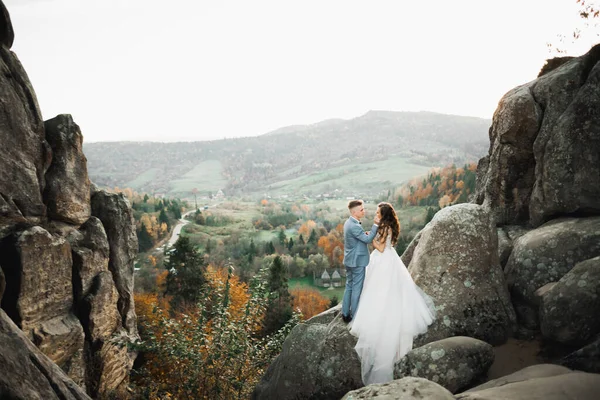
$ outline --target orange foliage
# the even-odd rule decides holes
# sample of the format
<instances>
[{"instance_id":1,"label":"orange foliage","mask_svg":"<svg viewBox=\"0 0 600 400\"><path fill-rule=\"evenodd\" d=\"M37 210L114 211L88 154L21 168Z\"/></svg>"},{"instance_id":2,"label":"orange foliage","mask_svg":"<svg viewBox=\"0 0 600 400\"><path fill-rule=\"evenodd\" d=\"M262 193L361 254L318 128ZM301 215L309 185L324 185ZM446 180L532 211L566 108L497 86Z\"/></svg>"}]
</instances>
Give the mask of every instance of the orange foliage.
<instances>
[{"instance_id":1,"label":"orange foliage","mask_svg":"<svg viewBox=\"0 0 600 400\"><path fill-rule=\"evenodd\" d=\"M330 231L328 235L320 237L318 241L318 246L322 248L324 253L329 259L332 264L334 264L334 253L336 248L343 249L343 225L342 230L334 229ZM343 252L340 253L338 252L337 262L343 262Z\"/></svg>"},{"instance_id":2,"label":"orange foliage","mask_svg":"<svg viewBox=\"0 0 600 400\"><path fill-rule=\"evenodd\" d=\"M330 302L328 298L324 297L317 289L296 288L289 291L293 299L293 308L298 309L302 312L304 321L324 311L328 308Z\"/></svg>"},{"instance_id":3,"label":"orange foliage","mask_svg":"<svg viewBox=\"0 0 600 400\"><path fill-rule=\"evenodd\" d=\"M247 284L241 282L237 276L232 275L229 280L229 291L230 301L228 311L235 321L243 316L246 305L250 297ZM207 283L214 289L224 289L227 279L228 273L225 268L216 268L210 264L207 268L206 273Z\"/></svg>"},{"instance_id":4,"label":"orange foliage","mask_svg":"<svg viewBox=\"0 0 600 400\"><path fill-rule=\"evenodd\" d=\"M157 289L161 292L165 293L164 292L166 288L166 280L169 272L167 269L156 275L156 283Z\"/></svg>"},{"instance_id":5,"label":"orange foliage","mask_svg":"<svg viewBox=\"0 0 600 400\"><path fill-rule=\"evenodd\" d=\"M308 220L308 221L302 224L298 230L298 233L302 235L306 238L308 238L312 230L316 228L316 222L312 220Z\"/></svg>"},{"instance_id":6,"label":"orange foliage","mask_svg":"<svg viewBox=\"0 0 600 400\"><path fill-rule=\"evenodd\" d=\"M473 174L476 170L477 166L474 162L463 168L458 168L454 166L450 166L442 168L436 168L432 169L426 180L421 177L412 179L409 183L397 189L394 194L395 198L403 197L403 204L420 205L421 201L435 195L441 208L452 204L460 197L463 192L469 194L471 190L465 183L467 172L473 179ZM429 201L428 204L433 204Z\"/></svg>"}]
</instances>

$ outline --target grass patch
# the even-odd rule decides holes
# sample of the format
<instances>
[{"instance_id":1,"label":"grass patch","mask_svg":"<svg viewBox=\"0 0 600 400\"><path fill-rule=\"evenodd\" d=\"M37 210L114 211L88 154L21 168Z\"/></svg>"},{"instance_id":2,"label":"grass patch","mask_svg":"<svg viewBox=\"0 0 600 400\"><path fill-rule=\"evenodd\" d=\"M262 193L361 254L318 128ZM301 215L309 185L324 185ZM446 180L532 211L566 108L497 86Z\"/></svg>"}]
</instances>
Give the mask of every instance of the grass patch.
<instances>
[{"instance_id":1,"label":"grass patch","mask_svg":"<svg viewBox=\"0 0 600 400\"><path fill-rule=\"evenodd\" d=\"M329 169L325 171L311 174L292 179L284 180L269 185L269 190L272 195L307 192L320 193L330 192L335 189L346 191L351 190L359 193L378 192L382 187L395 187L410 179L427 173L432 167L410 163L405 158L398 156L393 156L385 160L366 163L353 163Z\"/></svg>"},{"instance_id":2,"label":"grass patch","mask_svg":"<svg viewBox=\"0 0 600 400\"><path fill-rule=\"evenodd\" d=\"M154 180L159 170L158 168L150 168L140 174L134 179L126 183L124 187L128 187L138 189L145 184L150 182Z\"/></svg>"},{"instance_id":3,"label":"grass patch","mask_svg":"<svg viewBox=\"0 0 600 400\"><path fill-rule=\"evenodd\" d=\"M222 177L222 166L220 161L216 160L208 160L197 164L194 168L183 175L181 179L172 181L169 193L170 195L183 193L189 196L192 189L197 188L200 194L216 193L220 189L225 187L228 181Z\"/></svg>"}]
</instances>

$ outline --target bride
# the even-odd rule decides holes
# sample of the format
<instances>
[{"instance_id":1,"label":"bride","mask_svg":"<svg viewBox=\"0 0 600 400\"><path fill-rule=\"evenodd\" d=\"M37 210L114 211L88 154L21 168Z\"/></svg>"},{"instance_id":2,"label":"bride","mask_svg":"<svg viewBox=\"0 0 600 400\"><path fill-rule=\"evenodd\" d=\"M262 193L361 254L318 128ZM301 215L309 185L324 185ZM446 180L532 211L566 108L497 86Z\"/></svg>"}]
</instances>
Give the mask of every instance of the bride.
<instances>
[{"instance_id":1,"label":"bride","mask_svg":"<svg viewBox=\"0 0 600 400\"><path fill-rule=\"evenodd\" d=\"M394 364L412 349L413 338L419 334L424 333L435 318L435 309L431 300L413 281L407 269L394 248L399 235L400 227L394 208L388 203L383 202L378 205L377 216L380 220L377 236L373 243L375 250L371 253L370 262L366 270L366 277L357 312L350 325L350 332L359 338L355 348L361 361L361 371L364 384L381 383L393 380Z\"/></svg>"}]
</instances>

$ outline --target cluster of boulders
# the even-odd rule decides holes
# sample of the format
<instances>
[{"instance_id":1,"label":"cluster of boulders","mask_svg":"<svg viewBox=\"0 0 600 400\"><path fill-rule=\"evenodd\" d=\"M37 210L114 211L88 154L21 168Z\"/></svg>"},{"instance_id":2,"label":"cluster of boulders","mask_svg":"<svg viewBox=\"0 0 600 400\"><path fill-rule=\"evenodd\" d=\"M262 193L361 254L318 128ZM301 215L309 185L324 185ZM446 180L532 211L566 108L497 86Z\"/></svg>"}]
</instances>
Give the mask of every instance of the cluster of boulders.
<instances>
[{"instance_id":1,"label":"cluster of boulders","mask_svg":"<svg viewBox=\"0 0 600 400\"><path fill-rule=\"evenodd\" d=\"M0 344L0 398L28 399L33 398L80 398L118 396L125 391L135 355L127 345L138 338L133 298L133 263L138 250L132 211L126 199L119 195L100 190L90 183L82 147L82 133L69 115L60 115L48 121L43 121L33 88L16 55L9 50L13 40L12 24L4 4L0 2L0 65L3 71L0 77L0 187Z\"/></svg>"},{"instance_id":2,"label":"cluster of boulders","mask_svg":"<svg viewBox=\"0 0 600 400\"><path fill-rule=\"evenodd\" d=\"M395 365L393 383L363 387L359 360L353 348L356 341L339 317L339 306L298 325L285 341L282 352L269 368L253 394L258 399L339 398L460 399L597 398L600 388L600 321L597 317L600 306L600 112L600 44L582 56L548 63L536 80L511 90L500 101L490 127L490 153L479 162L477 173L477 190L470 203L451 206L440 210L411 243L402 257L414 280L436 302L437 318L426 333L416 338L414 349ZM549 363L536 365L486 383L488 370L494 361L494 348L516 334L525 337L541 336L545 346L571 350Z\"/></svg>"}]
</instances>

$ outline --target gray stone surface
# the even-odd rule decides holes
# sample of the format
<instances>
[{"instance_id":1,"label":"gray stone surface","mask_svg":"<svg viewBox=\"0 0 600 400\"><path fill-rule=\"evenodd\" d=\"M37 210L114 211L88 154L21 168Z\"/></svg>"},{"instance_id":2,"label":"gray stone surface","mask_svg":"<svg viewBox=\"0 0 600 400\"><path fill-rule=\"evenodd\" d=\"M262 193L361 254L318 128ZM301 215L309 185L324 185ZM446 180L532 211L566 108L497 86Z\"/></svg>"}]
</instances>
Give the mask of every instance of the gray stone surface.
<instances>
[{"instance_id":1,"label":"gray stone surface","mask_svg":"<svg viewBox=\"0 0 600 400\"><path fill-rule=\"evenodd\" d=\"M494 115L490 135L490 152L478 165L476 201L492 211L498 224L528 224L537 226L557 216L573 214L598 214L600 210L600 178L600 115L597 111L600 107L600 46L595 46L584 56L564 60L547 69L538 79L512 89L501 99Z\"/></svg>"},{"instance_id":2,"label":"gray stone surface","mask_svg":"<svg viewBox=\"0 0 600 400\"><path fill-rule=\"evenodd\" d=\"M253 394L253 399L327 399L340 398L349 391L363 386L361 375L360 362L354 348L357 339L351 335L346 326L339 315L329 324L311 323L302 323L296 326L285 341L281 353L269 367L264 376L257 386Z\"/></svg>"},{"instance_id":3,"label":"gray stone surface","mask_svg":"<svg viewBox=\"0 0 600 400\"><path fill-rule=\"evenodd\" d=\"M72 399L90 399L83 390L79 387L51 360L38 349L11 320L4 311L0 309L0 342L2 346L0 354L0 398L5 399L31 400Z\"/></svg>"},{"instance_id":4,"label":"gray stone surface","mask_svg":"<svg viewBox=\"0 0 600 400\"><path fill-rule=\"evenodd\" d=\"M126 198L121 194L110 193L104 190L100 190L92 193L91 201L92 207L92 214L102 222L107 236L110 250L109 268L112 273L115 284L119 294L118 307L122 320L122 324L131 335L137 336L137 318L135 312L133 294L133 282L134 262L138 249L138 243L132 210Z\"/></svg>"},{"instance_id":5,"label":"gray stone surface","mask_svg":"<svg viewBox=\"0 0 600 400\"><path fill-rule=\"evenodd\" d=\"M63 221L75 225L79 225L87 221L91 214L90 197L90 182L87 172L86 159L82 149L83 138L79 126L75 123L70 115L60 115L52 119L45 121L45 137L52 150L52 161L46 175L46 186L44 192L44 201L47 206L48 216L54 220Z\"/></svg>"},{"instance_id":6,"label":"gray stone surface","mask_svg":"<svg viewBox=\"0 0 600 400\"><path fill-rule=\"evenodd\" d=\"M560 362L563 365L571 369L600 374L600 334L594 341L564 357Z\"/></svg>"},{"instance_id":7,"label":"gray stone surface","mask_svg":"<svg viewBox=\"0 0 600 400\"><path fill-rule=\"evenodd\" d=\"M407 377L383 384L374 384L347 393L342 399L347 400L369 399L388 400L454 400L454 396L447 390L441 386L435 383L422 378L414 377Z\"/></svg>"},{"instance_id":8,"label":"gray stone surface","mask_svg":"<svg viewBox=\"0 0 600 400\"><path fill-rule=\"evenodd\" d=\"M548 377L534 378L505 384L501 386L459 394L454 397L458 400L530 400L534 399L555 400L575 399L580 400L593 400L598 399L598 393L600 393L600 375L581 372L572 372Z\"/></svg>"},{"instance_id":9,"label":"gray stone surface","mask_svg":"<svg viewBox=\"0 0 600 400\"><path fill-rule=\"evenodd\" d=\"M546 338L559 342L571 345L584 345L600 333L600 320L597 315L600 308L600 256L579 263L565 275L542 296L540 311L540 323L542 335Z\"/></svg>"},{"instance_id":10,"label":"gray stone surface","mask_svg":"<svg viewBox=\"0 0 600 400\"><path fill-rule=\"evenodd\" d=\"M483 390L496 387L500 387L512 383L525 381L536 378L549 377L560 375L572 372L569 368L560 365L552 364L539 364L524 368L511 374L495 379L489 381L485 383L470 389L464 392L465 393Z\"/></svg>"},{"instance_id":11,"label":"gray stone surface","mask_svg":"<svg viewBox=\"0 0 600 400\"><path fill-rule=\"evenodd\" d=\"M513 304L519 318L519 322L529 329L539 329L539 315L534 292L548 283L558 281L579 262L600 255L600 217L589 217L587 218L562 218L551 221L518 238L505 268L505 273Z\"/></svg>"},{"instance_id":12,"label":"gray stone surface","mask_svg":"<svg viewBox=\"0 0 600 400\"><path fill-rule=\"evenodd\" d=\"M399 378L409 376L425 378L442 386L452 393L456 393L461 389L467 387L482 378L490 368L494 360L494 352L492 346L480 340L468 337L458 336L435 341L414 349L395 365L394 378Z\"/></svg>"},{"instance_id":13,"label":"gray stone surface","mask_svg":"<svg viewBox=\"0 0 600 400\"><path fill-rule=\"evenodd\" d=\"M404 256L413 279L434 301L437 311L437 317L427 332L415 340L415 346L453 336L468 336L480 339L493 344L500 344L506 341L512 330L515 323L515 317L499 262L497 249L498 243L496 229L491 215L484 207L473 204L460 204L444 208L437 213L432 221L423 228L415 242L410 261L405 251Z\"/></svg>"}]
</instances>

